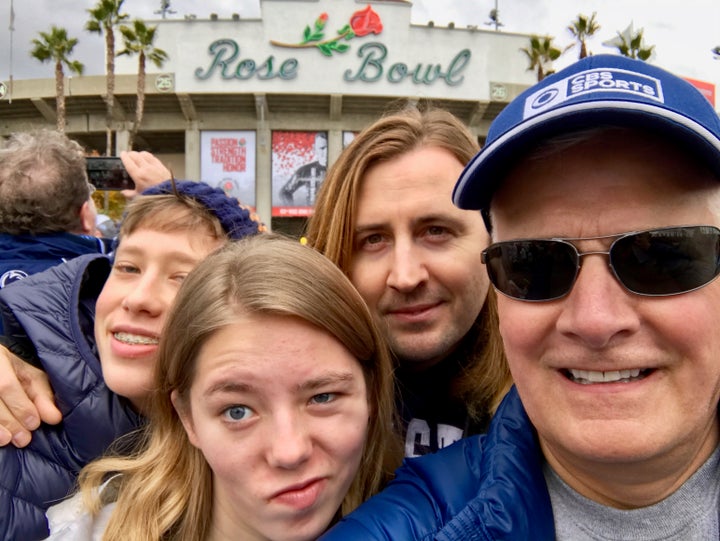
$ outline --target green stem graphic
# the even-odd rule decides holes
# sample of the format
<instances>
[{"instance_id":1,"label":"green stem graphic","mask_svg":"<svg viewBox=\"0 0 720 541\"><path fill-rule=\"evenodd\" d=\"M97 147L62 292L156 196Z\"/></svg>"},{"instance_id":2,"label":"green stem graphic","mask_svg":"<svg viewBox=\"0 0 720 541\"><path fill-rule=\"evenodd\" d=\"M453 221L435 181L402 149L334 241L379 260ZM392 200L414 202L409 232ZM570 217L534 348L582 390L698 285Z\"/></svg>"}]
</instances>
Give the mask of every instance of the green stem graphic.
<instances>
[{"instance_id":1,"label":"green stem graphic","mask_svg":"<svg viewBox=\"0 0 720 541\"><path fill-rule=\"evenodd\" d=\"M335 38L317 42L306 42L294 44L280 42L273 40L269 40L272 45L288 48L302 48L317 47L328 44L335 43L352 33L352 30L348 30L335 37Z\"/></svg>"}]
</instances>

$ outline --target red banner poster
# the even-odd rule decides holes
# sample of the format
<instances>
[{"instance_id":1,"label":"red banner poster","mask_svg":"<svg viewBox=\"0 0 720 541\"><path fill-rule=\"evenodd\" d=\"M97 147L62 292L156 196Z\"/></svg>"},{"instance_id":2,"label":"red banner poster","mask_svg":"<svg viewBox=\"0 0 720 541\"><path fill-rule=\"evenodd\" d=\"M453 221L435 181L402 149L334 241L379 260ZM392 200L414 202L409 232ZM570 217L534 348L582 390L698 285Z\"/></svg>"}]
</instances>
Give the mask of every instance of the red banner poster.
<instances>
[{"instance_id":1,"label":"red banner poster","mask_svg":"<svg viewBox=\"0 0 720 541\"><path fill-rule=\"evenodd\" d=\"M317 192L325 177L327 166L327 132L297 131L273 131L272 136L272 185L273 195L272 217L302 217L311 215Z\"/></svg>"}]
</instances>

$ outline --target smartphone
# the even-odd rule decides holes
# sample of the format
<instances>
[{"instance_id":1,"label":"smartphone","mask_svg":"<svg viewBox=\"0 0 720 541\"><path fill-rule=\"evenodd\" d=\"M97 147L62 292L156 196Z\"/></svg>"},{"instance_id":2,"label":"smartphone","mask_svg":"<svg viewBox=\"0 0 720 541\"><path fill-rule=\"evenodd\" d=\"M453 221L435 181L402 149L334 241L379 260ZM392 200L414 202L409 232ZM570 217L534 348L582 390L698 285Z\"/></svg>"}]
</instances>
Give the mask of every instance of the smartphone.
<instances>
[{"instance_id":1,"label":"smartphone","mask_svg":"<svg viewBox=\"0 0 720 541\"><path fill-rule=\"evenodd\" d=\"M99 190L115 190L134 189L134 182L125 169L120 158L113 156L105 156L101 157L86 157L86 168L89 182Z\"/></svg>"}]
</instances>

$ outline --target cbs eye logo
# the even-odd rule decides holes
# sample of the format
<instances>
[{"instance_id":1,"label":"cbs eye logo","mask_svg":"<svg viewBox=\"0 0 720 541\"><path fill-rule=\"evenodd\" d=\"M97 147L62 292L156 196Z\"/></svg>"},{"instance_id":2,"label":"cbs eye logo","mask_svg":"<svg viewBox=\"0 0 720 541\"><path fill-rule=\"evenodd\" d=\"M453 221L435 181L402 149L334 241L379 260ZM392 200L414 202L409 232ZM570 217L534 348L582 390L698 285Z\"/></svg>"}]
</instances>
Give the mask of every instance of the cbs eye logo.
<instances>
[{"instance_id":1,"label":"cbs eye logo","mask_svg":"<svg viewBox=\"0 0 720 541\"><path fill-rule=\"evenodd\" d=\"M558 96L559 92L558 88L550 88L539 95L535 98L531 104L531 109L538 109L546 107L549 104Z\"/></svg>"}]
</instances>

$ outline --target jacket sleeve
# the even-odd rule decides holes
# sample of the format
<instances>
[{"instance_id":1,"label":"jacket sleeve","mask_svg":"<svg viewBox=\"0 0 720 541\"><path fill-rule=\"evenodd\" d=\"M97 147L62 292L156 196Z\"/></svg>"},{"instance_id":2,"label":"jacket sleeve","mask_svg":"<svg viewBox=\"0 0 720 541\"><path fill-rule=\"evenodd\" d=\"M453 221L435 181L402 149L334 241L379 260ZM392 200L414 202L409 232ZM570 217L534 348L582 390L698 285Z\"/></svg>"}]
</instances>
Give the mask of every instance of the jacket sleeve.
<instances>
[{"instance_id":1,"label":"jacket sleeve","mask_svg":"<svg viewBox=\"0 0 720 541\"><path fill-rule=\"evenodd\" d=\"M0 539L30 541L44 539L48 533L45 510L50 505L65 497L73 488L77 472L63 464L56 447L62 449L62 441L56 428L44 424L34 435L30 448L19 449L11 445L0 448Z\"/></svg>"},{"instance_id":2,"label":"jacket sleeve","mask_svg":"<svg viewBox=\"0 0 720 541\"><path fill-rule=\"evenodd\" d=\"M534 431L514 386L504 400L492 421L487 434L464 439L436 453L415 459L408 459L397 472L396 479L383 491L346 517L322 537L322 541L385 540L489 541L501 539L507 541L552 541L555 537L552 509L543 474L543 459Z\"/></svg>"},{"instance_id":3,"label":"jacket sleeve","mask_svg":"<svg viewBox=\"0 0 720 541\"><path fill-rule=\"evenodd\" d=\"M437 453L405 460L402 466L397 470L395 479L380 493L366 502L321 537L321 541L420 540L431 540L447 521L461 511L472 497L477 494L479 477L476 467L479 462L482 437L474 436L459 441Z\"/></svg>"}]
</instances>

